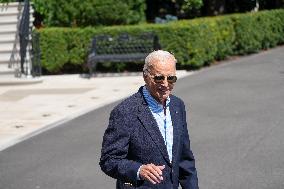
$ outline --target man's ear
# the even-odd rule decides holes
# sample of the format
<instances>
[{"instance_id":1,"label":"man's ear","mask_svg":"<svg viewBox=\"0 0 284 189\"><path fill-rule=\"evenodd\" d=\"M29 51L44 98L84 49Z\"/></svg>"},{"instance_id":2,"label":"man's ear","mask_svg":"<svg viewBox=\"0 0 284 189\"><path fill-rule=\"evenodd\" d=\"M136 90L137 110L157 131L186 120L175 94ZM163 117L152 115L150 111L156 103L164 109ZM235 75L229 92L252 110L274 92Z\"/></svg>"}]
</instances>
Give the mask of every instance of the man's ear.
<instances>
[{"instance_id":1,"label":"man's ear","mask_svg":"<svg viewBox=\"0 0 284 189\"><path fill-rule=\"evenodd\" d=\"M144 72L143 74L143 78L145 83L146 83L147 76Z\"/></svg>"}]
</instances>

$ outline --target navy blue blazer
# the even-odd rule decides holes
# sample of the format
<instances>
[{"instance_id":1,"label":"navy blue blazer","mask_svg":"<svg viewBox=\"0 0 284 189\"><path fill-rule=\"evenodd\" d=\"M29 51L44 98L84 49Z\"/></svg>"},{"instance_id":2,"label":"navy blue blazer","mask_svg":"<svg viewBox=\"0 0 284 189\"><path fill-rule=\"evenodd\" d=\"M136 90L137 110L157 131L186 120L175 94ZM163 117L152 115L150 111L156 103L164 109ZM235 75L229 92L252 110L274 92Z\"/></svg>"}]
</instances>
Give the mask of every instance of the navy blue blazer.
<instances>
[{"instance_id":1,"label":"navy blue blazer","mask_svg":"<svg viewBox=\"0 0 284 189\"><path fill-rule=\"evenodd\" d=\"M157 124L143 96L141 87L137 93L126 99L114 108L110 115L109 124L105 132L103 139L100 162L101 169L108 175L117 179L116 188L119 189L136 188L145 189L153 188L166 189L178 189L179 183L185 189L198 189L198 183L197 172L195 166L195 160L190 147L190 142L187 127L185 106L182 100L173 95L170 96L170 110L173 126L173 146L172 163L170 162L165 143ZM145 180L137 180L137 171L142 164L148 164L150 163L157 165L165 165L163 172L163 181L159 184L155 185Z\"/></svg>"}]
</instances>

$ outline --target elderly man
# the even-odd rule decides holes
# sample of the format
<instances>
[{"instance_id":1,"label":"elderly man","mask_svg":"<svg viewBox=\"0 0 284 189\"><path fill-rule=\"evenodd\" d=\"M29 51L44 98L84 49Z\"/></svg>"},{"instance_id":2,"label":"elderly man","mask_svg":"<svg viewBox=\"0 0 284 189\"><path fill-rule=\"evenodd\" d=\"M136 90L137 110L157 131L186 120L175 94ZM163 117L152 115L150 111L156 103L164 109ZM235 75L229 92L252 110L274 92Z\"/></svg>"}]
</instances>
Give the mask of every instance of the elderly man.
<instances>
[{"instance_id":1,"label":"elderly man","mask_svg":"<svg viewBox=\"0 0 284 189\"><path fill-rule=\"evenodd\" d=\"M145 85L141 87L137 93L126 99L112 110L109 121L109 125L104 134L102 148L100 163L101 169L108 175L118 180L115 188L119 189L134 188L148 189L152 188L161 189L177 189L180 184L183 189L198 189L198 181L194 157L190 147L190 142L187 128L185 107L182 100L170 94L177 79L176 74L176 59L171 53L161 50L150 53L146 58L143 70L143 74Z\"/></svg>"}]
</instances>

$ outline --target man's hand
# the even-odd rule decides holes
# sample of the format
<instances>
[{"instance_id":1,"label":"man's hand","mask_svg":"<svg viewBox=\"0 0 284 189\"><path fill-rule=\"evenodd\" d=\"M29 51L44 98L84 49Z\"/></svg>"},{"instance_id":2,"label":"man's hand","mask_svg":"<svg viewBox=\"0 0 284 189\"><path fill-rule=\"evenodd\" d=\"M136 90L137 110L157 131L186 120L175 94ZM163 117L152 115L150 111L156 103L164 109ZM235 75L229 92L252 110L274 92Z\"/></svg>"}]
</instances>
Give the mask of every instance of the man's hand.
<instances>
[{"instance_id":1,"label":"man's hand","mask_svg":"<svg viewBox=\"0 0 284 189\"><path fill-rule=\"evenodd\" d=\"M139 175L141 179L147 180L154 184L160 183L163 179L162 175L162 171L165 167L164 165L162 166L157 166L153 164L148 164L146 165L142 165L140 169Z\"/></svg>"}]
</instances>

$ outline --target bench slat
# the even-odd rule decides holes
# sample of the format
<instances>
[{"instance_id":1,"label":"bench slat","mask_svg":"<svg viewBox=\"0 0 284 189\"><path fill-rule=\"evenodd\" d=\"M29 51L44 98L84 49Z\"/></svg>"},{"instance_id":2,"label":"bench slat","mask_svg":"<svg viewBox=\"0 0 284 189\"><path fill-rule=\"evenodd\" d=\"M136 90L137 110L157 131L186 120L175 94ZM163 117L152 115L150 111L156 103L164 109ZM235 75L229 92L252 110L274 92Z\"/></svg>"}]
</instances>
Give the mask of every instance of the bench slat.
<instances>
[{"instance_id":1,"label":"bench slat","mask_svg":"<svg viewBox=\"0 0 284 189\"><path fill-rule=\"evenodd\" d=\"M92 46L90 52L88 56L88 65L90 74L90 78L96 69L97 62L132 62L143 61L148 54L154 50L157 50L161 48L159 41L158 36L151 32L146 33L142 33L141 35L130 35L126 33L120 34L119 36L115 37L108 35L99 35L94 37L92 41Z\"/></svg>"},{"instance_id":2,"label":"bench slat","mask_svg":"<svg viewBox=\"0 0 284 189\"><path fill-rule=\"evenodd\" d=\"M144 61L147 55L147 53L133 53L129 54L109 54L108 56L102 55L95 55L93 54L89 57L90 61L101 62L123 62L128 61L126 62L137 61Z\"/></svg>"}]
</instances>

